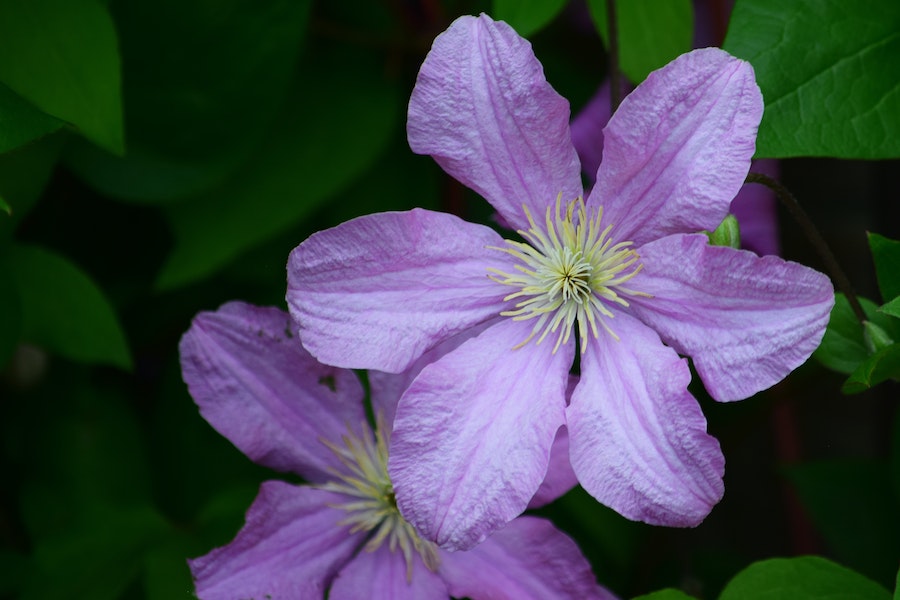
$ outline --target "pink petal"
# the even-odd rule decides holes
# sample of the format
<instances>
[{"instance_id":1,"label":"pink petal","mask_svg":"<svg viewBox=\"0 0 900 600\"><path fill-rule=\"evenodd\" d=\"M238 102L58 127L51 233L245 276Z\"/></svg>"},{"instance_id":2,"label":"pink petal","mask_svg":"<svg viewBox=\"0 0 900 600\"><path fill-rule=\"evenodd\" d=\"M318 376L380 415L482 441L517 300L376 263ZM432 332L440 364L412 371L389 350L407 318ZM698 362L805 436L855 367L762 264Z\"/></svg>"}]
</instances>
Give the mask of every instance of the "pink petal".
<instances>
[{"instance_id":1,"label":"pink petal","mask_svg":"<svg viewBox=\"0 0 900 600\"><path fill-rule=\"evenodd\" d=\"M392 552L387 545L382 545L375 552L362 551L345 567L341 570L328 595L329 600L447 600L449 595L445 583L438 575L428 570L418 555L415 556L411 578L407 581L407 566L402 553L398 551Z\"/></svg>"},{"instance_id":2,"label":"pink petal","mask_svg":"<svg viewBox=\"0 0 900 600\"><path fill-rule=\"evenodd\" d=\"M566 382L574 351L572 343L562 346L554 356L550 344L535 345L533 341L521 348L512 349L530 334L531 325L505 318L431 365L426 366L401 399L395 420L389 467L400 511L422 534L445 548L455 550L470 548L523 511L545 477L552 441L563 420Z\"/></svg>"},{"instance_id":3,"label":"pink petal","mask_svg":"<svg viewBox=\"0 0 900 600\"><path fill-rule=\"evenodd\" d=\"M633 297L631 311L640 319L658 331L662 340L682 354L690 356L708 391L716 400L727 401L742 399L777 383L806 360L821 341L834 300L832 285L826 276L807 267L772 256L759 257L750 252L708 245L704 235L674 235L639 248L644 268L629 284L632 288L651 294L651 298Z\"/></svg>"},{"instance_id":4,"label":"pink petal","mask_svg":"<svg viewBox=\"0 0 900 600\"><path fill-rule=\"evenodd\" d=\"M248 511L245 525L231 543L206 555L189 561L198 596L206 600L233 600L237 598L323 598L327 585L337 572L352 556L364 539L363 535L352 535L337 522L346 517L346 513L328 505L347 499L340 495L307 487L291 485L280 481L269 481L262 484L259 495Z\"/></svg>"},{"instance_id":5,"label":"pink petal","mask_svg":"<svg viewBox=\"0 0 900 600\"><path fill-rule=\"evenodd\" d=\"M537 491L529 503L528 508L537 508L545 505L560 497L570 490L579 482L572 468L569 457L569 441L567 428L563 425L557 432L556 437L551 448L550 458L546 474Z\"/></svg>"},{"instance_id":6,"label":"pink petal","mask_svg":"<svg viewBox=\"0 0 900 600\"><path fill-rule=\"evenodd\" d=\"M654 332L629 315L618 313L613 320L618 341L608 334L592 339L581 359L581 378L567 410L572 465L584 489L601 502L628 518L658 525L694 526L700 523L723 495L724 459L717 440L706 433L706 421L698 404L686 389L691 379L687 362L662 343Z\"/></svg>"},{"instance_id":7,"label":"pink petal","mask_svg":"<svg viewBox=\"0 0 900 600\"><path fill-rule=\"evenodd\" d=\"M561 192L565 201L582 195L578 159L571 142L568 125L569 105L547 82L529 43L503 22L496 22L483 14L479 17L461 16L436 39L420 70L409 104L407 134L413 152L432 155L446 172L486 198L507 222L518 228L529 228L521 205L526 204L538 220Z\"/></svg>"},{"instance_id":8,"label":"pink petal","mask_svg":"<svg viewBox=\"0 0 900 600\"><path fill-rule=\"evenodd\" d=\"M652 74L624 100L604 131L603 161L588 203L604 205L604 222L613 225L614 238L621 241L630 240L639 245L671 233L714 229L725 216L747 173L755 147L756 130L763 112L762 98L749 63L736 59L715 47L686 53Z\"/></svg>"},{"instance_id":9,"label":"pink petal","mask_svg":"<svg viewBox=\"0 0 900 600\"><path fill-rule=\"evenodd\" d=\"M325 471L342 465L320 439L339 441L349 426L365 423L362 387L353 372L319 364L304 350L295 334L291 333L294 325L289 315L275 308L262 308L238 302L230 302L217 311L199 313L179 344L183 377L204 418L218 431L254 461L278 470L295 472L312 481L322 481L332 478Z\"/></svg>"},{"instance_id":10,"label":"pink petal","mask_svg":"<svg viewBox=\"0 0 900 600\"><path fill-rule=\"evenodd\" d=\"M477 546L466 552L443 552L440 573L444 578L453 597L468 597L475 600L500 598L522 600L562 599L581 600L607 600L615 597L597 585L589 564L575 543L546 520L532 517L519 517Z\"/></svg>"},{"instance_id":11,"label":"pink petal","mask_svg":"<svg viewBox=\"0 0 900 600\"><path fill-rule=\"evenodd\" d=\"M780 255L779 229L778 224L776 198L772 190L761 184L745 184L732 202L731 211L739 222L741 238L741 247L752 251L759 255ZM778 161L773 159L753 160L750 171L764 174L777 179L780 170Z\"/></svg>"},{"instance_id":12,"label":"pink petal","mask_svg":"<svg viewBox=\"0 0 900 600\"><path fill-rule=\"evenodd\" d=\"M382 213L361 217L312 235L291 253L288 265L288 304L300 327L303 345L322 362L348 368L373 369L397 373L407 368L426 351L440 341L499 314L504 308L503 297L509 290L488 278L488 267L508 269L503 253L487 246L504 246L499 235L487 227L471 224L446 214L417 209L408 212Z\"/></svg>"},{"instance_id":13,"label":"pink petal","mask_svg":"<svg viewBox=\"0 0 900 600\"><path fill-rule=\"evenodd\" d=\"M606 79L589 101L573 119L570 125L572 141L580 160L582 171L592 186L596 178L596 174L601 163L603 151L603 130L611 116L610 83Z\"/></svg>"}]
</instances>

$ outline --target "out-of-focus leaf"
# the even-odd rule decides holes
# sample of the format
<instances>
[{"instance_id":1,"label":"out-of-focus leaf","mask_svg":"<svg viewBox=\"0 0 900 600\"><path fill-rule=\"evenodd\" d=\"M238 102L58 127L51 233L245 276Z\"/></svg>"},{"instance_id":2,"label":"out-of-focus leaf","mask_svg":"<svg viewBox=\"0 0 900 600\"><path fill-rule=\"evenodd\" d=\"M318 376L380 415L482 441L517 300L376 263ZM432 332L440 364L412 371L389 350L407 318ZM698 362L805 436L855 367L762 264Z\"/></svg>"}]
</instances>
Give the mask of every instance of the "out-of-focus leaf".
<instances>
[{"instance_id":1,"label":"out-of-focus leaf","mask_svg":"<svg viewBox=\"0 0 900 600\"><path fill-rule=\"evenodd\" d=\"M890 593L883 587L855 572L823 558L812 556L793 558L779 558L761 561L753 564L735 576L720 595L719 600L755 600L763 598L767 600L821 600L825 598L832 600L890 600Z\"/></svg>"},{"instance_id":2,"label":"out-of-focus leaf","mask_svg":"<svg viewBox=\"0 0 900 600\"><path fill-rule=\"evenodd\" d=\"M0 209L8 215L12 215L12 210L11 208L1 196L0 199Z\"/></svg>"},{"instance_id":3,"label":"out-of-focus leaf","mask_svg":"<svg viewBox=\"0 0 900 600\"><path fill-rule=\"evenodd\" d=\"M149 507L140 507L108 511L105 520L90 528L66 531L57 537L42 540L35 546L34 557L35 566L25 586L22 600L68 600L72 598L89 598L93 600L117 600L125 589L141 572L147 551L169 535L169 526L157 512Z\"/></svg>"},{"instance_id":4,"label":"out-of-focus leaf","mask_svg":"<svg viewBox=\"0 0 900 600\"><path fill-rule=\"evenodd\" d=\"M853 394L862 392L888 379L900 379L900 344L893 344L879 350L870 356L858 366L842 386L842 392L846 394Z\"/></svg>"},{"instance_id":5,"label":"out-of-focus leaf","mask_svg":"<svg viewBox=\"0 0 900 600\"><path fill-rule=\"evenodd\" d=\"M695 600L695 598L677 589L671 588L660 590L633 598L633 600Z\"/></svg>"},{"instance_id":6,"label":"out-of-focus leaf","mask_svg":"<svg viewBox=\"0 0 900 600\"><path fill-rule=\"evenodd\" d=\"M6 152L60 128L64 122L37 109L0 82L0 153Z\"/></svg>"},{"instance_id":7,"label":"out-of-focus leaf","mask_svg":"<svg viewBox=\"0 0 900 600\"><path fill-rule=\"evenodd\" d=\"M0 371L7 364L20 340L22 326L21 305L15 282L12 276L7 260L0 256Z\"/></svg>"},{"instance_id":8,"label":"out-of-focus leaf","mask_svg":"<svg viewBox=\"0 0 900 600\"><path fill-rule=\"evenodd\" d=\"M45 113L72 123L89 139L111 152L120 154L124 150L120 80L120 62L115 28L105 8L95 0L1 0L0 8L0 81Z\"/></svg>"},{"instance_id":9,"label":"out-of-focus leaf","mask_svg":"<svg viewBox=\"0 0 900 600\"><path fill-rule=\"evenodd\" d=\"M900 500L900 411L895 411L895 416L892 430L891 451L890 465L891 473L891 479L894 493L896 499Z\"/></svg>"},{"instance_id":10,"label":"out-of-focus leaf","mask_svg":"<svg viewBox=\"0 0 900 600\"><path fill-rule=\"evenodd\" d=\"M22 554L6 549L0 549L0 596L19 597L19 592L25 580L30 564L29 558Z\"/></svg>"},{"instance_id":11,"label":"out-of-focus leaf","mask_svg":"<svg viewBox=\"0 0 900 600\"><path fill-rule=\"evenodd\" d=\"M888 584L894 575L900 550L900 523L897 500L891 487L889 467L881 462L857 460L842 460L799 464L784 468L785 475L797 491L802 503L831 550L842 563L882 583Z\"/></svg>"},{"instance_id":12,"label":"out-of-focus leaf","mask_svg":"<svg viewBox=\"0 0 900 600\"><path fill-rule=\"evenodd\" d=\"M635 85L644 80L650 72L663 66L675 58L691 49L693 34L693 6L690 0L643 0L616 3L620 65L622 71ZM599 33L608 47L609 39L605 0L588 0L591 16Z\"/></svg>"},{"instance_id":13,"label":"out-of-focus leaf","mask_svg":"<svg viewBox=\"0 0 900 600\"><path fill-rule=\"evenodd\" d=\"M128 154L120 158L84 143L72 146L66 157L68 166L105 194L132 201L163 202L197 194L219 183L254 152L285 98L305 33L311 0L184 2L180 0L133 0L113 4L113 11L122 39Z\"/></svg>"},{"instance_id":14,"label":"out-of-focus leaf","mask_svg":"<svg viewBox=\"0 0 900 600\"><path fill-rule=\"evenodd\" d=\"M876 274L880 291L884 300L893 299L900 295L900 241L890 239L875 233L869 232L868 237L869 244L876 270Z\"/></svg>"},{"instance_id":15,"label":"out-of-focus leaf","mask_svg":"<svg viewBox=\"0 0 900 600\"><path fill-rule=\"evenodd\" d=\"M0 243L9 238L23 217L27 215L45 187L56 163L63 143L67 136L62 133L57 133L26 145L4 154L0 154L0 194L12 209L11 218L0 218Z\"/></svg>"},{"instance_id":16,"label":"out-of-focus leaf","mask_svg":"<svg viewBox=\"0 0 900 600\"><path fill-rule=\"evenodd\" d=\"M827 367L836 371L847 374L853 373L871 355L865 343L863 327L857 319L844 295L836 292L834 306L832 310L830 320L820 347L812 355ZM899 339L896 322L886 315L879 312L877 305L865 298L859 297L860 303L869 320L883 329L895 340Z\"/></svg>"},{"instance_id":17,"label":"out-of-focus leaf","mask_svg":"<svg viewBox=\"0 0 900 600\"><path fill-rule=\"evenodd\" d=\"M900 318L900 296L897 296L892 300L881 306L878 310L883 313L895 317Z\"/></svg>"},{"instance_id":18,"label":"out-of-focus leaf","mask_svg":"<svg viewBox=\"0 0 900 600\"><path fill-rule=\"evenodd\" d=\"M867 0L851 3L840 0L745 0L735 4L723 49L753 64L766 105L757 140L757 157L825 156L845 158L887 158L900 156L900 41L900 3L893 0Z\"/></svg>"},{"instance_id":19,"label":"out-of-focus leaf","mask_svg":"<svg viewBox=\"0 0 900 600\"><path fill-rule=\"evenodd\" d=\"M19 292L23 315L23 338L71 359L83 362L111 364L129 370L133 364L123 332L112 307L99 289L83 271L63 257L40 247L30 246L13 246L9 264Z\"/></svg>"},{"instance_id":20,"label":"out-of-focus leaf","mask_svg":"<svg viewBox=\"0 0 900 600\"><path fill-rule=\"evenodd\" d=\"M385 79L377 58L358 51L349 54L320 48L318 56L328 57L307 64L260 155L226 183L208 194L169 206L166 210L176 237L175 248L164 266L157 282L159 289L169 289L189 283L221 268L243 251L284 231L343 189L372 164L397 130L401 104L399 92L393 84ZM316 94L309 93L309 81L316 81Z\"/></svg>"},{"instance_id":21,"label":"out-of-focus leaf","mask_svg":"<svg viewBox=\"0 0 900 600\"><path fill-rule=\"evenodd\" d=\"M493 9L492 14L493 18L507 22L523 37L527 37L543 28L555 18L567 4L567 0L493 0Z\"/></svg>"},{"instance_id":22,"label":"out-of-focus leaf","mask_svg":"<svg viewBox=\"0 0 900 600\"><path fill-rule=\"evenodd\" d=\"M193 591L194 587L186 559L199 554L195 543L184 534L176 534L158 546L149 550L144 557L144 577L143 585L147 600L175 600L182 599L189 600L195 598Z\"/></svg>"}]
</instances>

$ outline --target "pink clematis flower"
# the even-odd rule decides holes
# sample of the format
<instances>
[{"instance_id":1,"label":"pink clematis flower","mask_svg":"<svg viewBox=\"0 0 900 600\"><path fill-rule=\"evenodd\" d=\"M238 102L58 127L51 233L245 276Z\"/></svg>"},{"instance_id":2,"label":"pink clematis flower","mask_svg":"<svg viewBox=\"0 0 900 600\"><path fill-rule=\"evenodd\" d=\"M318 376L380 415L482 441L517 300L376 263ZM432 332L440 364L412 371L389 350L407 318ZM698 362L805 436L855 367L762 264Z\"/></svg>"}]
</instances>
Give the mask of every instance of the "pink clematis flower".
<instances>
[{"instance_id":1,"label":"pink clematis flower","mask_svg":"<svg viewBox=\"0 0 900 600\"><path fill-rule=\"evenodd\" d=\"M696 50L652 74L626 98L604 131L603 159L590 195L584 201L579 162L569 134L569 104L549 86L529 44L507 25L484 16L459 18L436 40L421 69L410 101L407 132L413 151L433 156L444 170L485 197L524 240L504 240L494 230L445 214L422 210L365 216L311 236L292 252L288 266L288 301L307 349L323 363L399 373L436 345L463 338L456 348L421 370L397 405L389 467L400 511L424 536L449 549L469 548L522 512L547 472L551 445L559 428L567 426L570 463L581 485L594 497L630 519L671 526L693 526L701 522L723 495L724 458L695 399L687 392L689 355L712 397L720 401L740 400L773 385L806 360L821 340L834 298L828 277L801 265L730 248L709 246L701 230L712 230L723 219L748 170L764 105L750 65L717 49ZM570 370L579 376L567 403Z\"/></svg>"},{"instance_id":2,"label":"pink clematis flower","mask_svg":"<svg viewBox=\"0 0 900 600\"><path fill-rule=\"evenodd\" d=\"M390 430L385 421L374 432L366 422L361 384L352 372L316 363L293 335L290 317L281 310L232 302L213 312L199 314L180 343L183 376L204 417L255 462L305 477L312 485L295 485L279 481L265 481L247 514L245 526L231 543L189 562L200 599L266 598L300 600L328 598L332 600L445 600L451 596L477 599L612 599L612 594L597 585L588 563L573 541L542 518L518 518L470 551L449 553L420 538L397 511L387 470ZM407 377L380 374L371 380L375 411L392 414L398 398L396 380Z\"/></svg>"}]
</instances>

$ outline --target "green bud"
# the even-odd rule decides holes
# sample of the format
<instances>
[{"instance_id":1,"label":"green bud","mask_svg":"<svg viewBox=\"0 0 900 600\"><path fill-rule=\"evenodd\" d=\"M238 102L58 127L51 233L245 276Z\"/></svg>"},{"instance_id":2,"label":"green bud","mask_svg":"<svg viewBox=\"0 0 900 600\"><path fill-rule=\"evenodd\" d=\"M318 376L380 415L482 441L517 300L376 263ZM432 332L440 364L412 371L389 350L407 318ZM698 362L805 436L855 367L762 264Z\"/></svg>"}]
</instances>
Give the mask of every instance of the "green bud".
<instances>
[{"instance_id":1,"label":"green bud","mask_svg":"<svg viewBox=\"0 0 900 600\"><path fill-rule=\"evenodd\" d=\"M894 344L894 340L879 326L868 320L863 322L864 334L864 342L870 354L873 354L885 348Z\"/></svg>"},{"instance_id":2,"label":"green bud","mask_svg":"<svg viewBox=\"0 0 900 600\"><path fill-rule=\"evenodd\" d=\"M724 246L734 248L740 248L740 231L738 222L734 215L728 214L718 227L712 232L704 231L710 240L710 244L716 246Z\"/></svg>"}]
</instances>

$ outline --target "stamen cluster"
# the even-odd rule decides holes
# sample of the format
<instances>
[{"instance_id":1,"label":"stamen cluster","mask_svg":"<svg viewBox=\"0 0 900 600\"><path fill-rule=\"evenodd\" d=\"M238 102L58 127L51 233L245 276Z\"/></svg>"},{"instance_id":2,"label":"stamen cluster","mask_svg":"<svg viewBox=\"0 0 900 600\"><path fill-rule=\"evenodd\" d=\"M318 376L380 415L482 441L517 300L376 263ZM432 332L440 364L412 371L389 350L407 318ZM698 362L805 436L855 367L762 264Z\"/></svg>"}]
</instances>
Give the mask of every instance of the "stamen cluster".
<instances>
[{"instance_id":1,"label":"stamen cluster","mask_svg":"<svg viewBox=\"0 0 900 600\"><path fill-rule=\"evenodd\" d=\"M595 338L599 336L598 323L615 338L619 339L603 319L614 317L607 303L613 303L628 307L628 302L619 295L645 295L621 286L641 270L638 253L629 248L631 242L612 243L610 224L601 230L602 207L589 213L581 197L567 204L563 213L561 194L554 205L547 208L544 227L537 226L527 207L523 207L530 226L529 230L517 232L529 243L505 240L509 247L496 249L507 253L519 260L521 264L515 264L516 273L508 273L491 268L489 278L520 289L505 297L505 301L520 299L513 309L499 314L518 320L537 319L528 337L515 348L522 347L538 334L537 345L552 333L558 334L553 352L568 341L576 324L580 333L582 351L586 348L589 331Z\"/></svg>"},{"instance_id":2,"label":"stamen cluster","mask_svg":"<svg viewBox=\"0 0 900 600\"><path fill-rule=\"evenodd\" d=\"M440 562L435 544L420 538L413 527L401 515L398 510L391 481L387 470L388 454L387 443L382 432L387 430L379 417L377 431L373 433L367 423L362 426L363 435L359 436L351 431L342 437L343 447L322 439L325 445L334 452L348 471L331 470L337 479L318 486L323 489L349 496L352 500L333 506L349 513L339 524L351 526L350 533L372 532L364 547L367 552L376 551L386 540L392 553L399 548L405 559L407 567L407 579L411 580L414 552L419 554L427 568L435 572Z\"/></svg>"}]
</instances>

